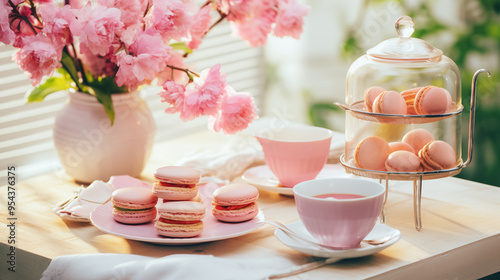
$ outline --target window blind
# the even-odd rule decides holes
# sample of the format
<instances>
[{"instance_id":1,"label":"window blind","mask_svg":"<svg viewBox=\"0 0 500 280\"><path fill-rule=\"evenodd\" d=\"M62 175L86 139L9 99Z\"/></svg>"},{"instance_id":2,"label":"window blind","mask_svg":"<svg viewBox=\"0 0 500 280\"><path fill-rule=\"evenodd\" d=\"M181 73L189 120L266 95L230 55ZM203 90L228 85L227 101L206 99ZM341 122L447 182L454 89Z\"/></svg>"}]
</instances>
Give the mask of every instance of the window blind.
<instances>
[{"instance_id":1,"label":"window blind","mask_svg":"<svg viewBox=\"0 0 500 280\"><path fill-rule=\"evenodd\" d=\"M14 165L18 170L18 180L48 172L60 171L60 167L54 147L52 137L52 130L55 116L67 100L67 94L63 92L52 93L43 102L26 104L25 99L25 94L31 87L30 81L27 77L12 60L12 54L16 51L13 47L0 44L0 51L0 183L4 186L7 182L7 166ZM224 23L211 30L200 47L186 61L186 65L194 65L199 72L220 62L222 68L222 72L226 74L228 83L237 91L252 92L258 107L261 103L264 85L264 73L263 52L261 48L251 48L246 42L233 37L228 23ZM206 119L202 118L186 123L182 122L177 115L164 114L165 104L160 102L160 98L156 95L162 88L158 86L144 87L141 93L153 113L157 127L156 141L162 141L173 137L177 137L201 129L206 129Z\"/></svg>"}]
</instances>

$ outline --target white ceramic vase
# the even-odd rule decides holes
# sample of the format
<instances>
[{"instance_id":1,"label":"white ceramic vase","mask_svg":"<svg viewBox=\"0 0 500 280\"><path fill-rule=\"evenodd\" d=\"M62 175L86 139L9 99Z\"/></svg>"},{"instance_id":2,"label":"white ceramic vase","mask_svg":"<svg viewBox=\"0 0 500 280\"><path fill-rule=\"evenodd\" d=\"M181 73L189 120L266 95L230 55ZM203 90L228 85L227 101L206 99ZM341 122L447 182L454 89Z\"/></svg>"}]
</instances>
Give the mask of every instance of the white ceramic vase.
<instances>
[{"instance_id":1,"label":"white ceramic vase","mask_svg":"<svg viewBox=\"0 0 500 280\"><path fill-rule=\"evenodd\" d=\"M91 95L79 92L69 92L69 101L57 115L54 126L53 133L55 147L62 165L67 174L79 182L90 183L96 180L107 181L112 175L129 175L138 178L150 156L156 132L156 127L152 114L147 105L137 92L116 94L112 95L115 114L114 124L112 125L101 104Z\"/></svg>"}]
</instances>

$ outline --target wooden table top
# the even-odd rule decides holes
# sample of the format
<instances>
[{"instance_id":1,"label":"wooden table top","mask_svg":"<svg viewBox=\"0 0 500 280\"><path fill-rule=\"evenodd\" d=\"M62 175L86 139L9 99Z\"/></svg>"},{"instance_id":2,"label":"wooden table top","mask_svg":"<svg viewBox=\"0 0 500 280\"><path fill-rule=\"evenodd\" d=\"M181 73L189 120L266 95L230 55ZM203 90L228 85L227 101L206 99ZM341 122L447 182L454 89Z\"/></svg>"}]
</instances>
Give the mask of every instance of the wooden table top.
<instances>
[{"instance_id":1,"label":"wooden table top","mask_svg":"<svg viewBox=\"0 0 500 280\"><path fill-rule=\"evenodd\" d=\"M423 229L419 232L415 230L412 199L413 193L412 182L396 181L390 182L389 195L386 207L387 225L400 230L402 234L401 240L384 250L373 255L355 259L347 259L289 278L294 279L359 279L363 278L384 279L476 279L500 271L500 188L451 177L449 178L423 181L422 214ZM121 253L160 257L173 254L211 254L215 256L245 258L262 256L285 258L299 264L312 261L312 257L294 250L281 243L274 235L275 228L266 225L251 233L231 239L187 246L170 246L153 244L130 240L102 232L90 224L66 221L54 214L52 208L75 193L80 186L57 171L17 183L16 231L17 271L14 276L21 280L39 277L52 258L63 255L89 253ZM153 181L152 174L156 168L173 164L185 155L212 149L220 149L228 141L226 136L202 132L155 145L152 156L140 179L149 182ZM299 220L293 197L283 196L279 194L261 190L258 202L267 219L288 223ZM7 208L7 186L2 186L0 197L0 219L3 224L0 229L0 276L7 272L7 265L4 259L9 249L8 238L9 234Z\"/></svg>"}]
</instances>

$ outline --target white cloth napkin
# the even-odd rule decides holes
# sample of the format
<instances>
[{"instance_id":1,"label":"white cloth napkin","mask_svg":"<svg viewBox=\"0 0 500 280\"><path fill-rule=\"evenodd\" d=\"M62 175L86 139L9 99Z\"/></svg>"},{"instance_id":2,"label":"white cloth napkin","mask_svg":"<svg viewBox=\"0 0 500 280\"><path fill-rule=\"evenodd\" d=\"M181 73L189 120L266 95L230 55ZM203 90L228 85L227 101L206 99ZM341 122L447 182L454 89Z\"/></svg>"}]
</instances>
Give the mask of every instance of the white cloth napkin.
<instances>
[{"instance_id":1,"label":"white cloth napkin","mask_svg":"<svg viewBox=\"0 0 500 280\"><path fill-rule=\"evenodd\" d=\"M289 259L274 257L259 257L243 259L215 257L211 255L200 255L178 254L159 258L155 258L129 254L83 254L81 255L70 255L55 257L42 275L42 280L54 280L61 279L68 280L91 279L95 280L124 279L130 280L137 279L174 280L204 279L206 280L215 279L219 280L228 279L244 280L249 279L275 279L300 273L317 267L330 262L323 260L301 265L297 265Z\"/></svg>"},{"instance_id":2,"label":"white cloth napkin","mask_svg":"<svg viewBox=\"0 0 500 280\"><path fill-rule=\"evenodd\" d=\"M107 202L111 197L112 192L116 189L124 187L148 187L148 185L140 180L126 175L121 176L112 176L107 183L97 180L92 183L87 187L81 186L76 195L55 207L53 211L63 219L80 222L89 222L90 213L97 207Z\"/></svg>"},{"instance_id":3,"label":"white cloth napkin","mask_svg":"<svg viewBox=\"0 0 500 280\"><path fill-rule=\"evenodd\" d=\"M249 139L236 136L227 143L223 149L219 150L210 150L195 154L186 156L174 165L191 167L200 171L202 178L202 182L222 182L226 183L232 180L239 175L249 167L254 164L264 164L264 158L262 149L258 143L254 143Z\"/></svg>"}]
</instances>

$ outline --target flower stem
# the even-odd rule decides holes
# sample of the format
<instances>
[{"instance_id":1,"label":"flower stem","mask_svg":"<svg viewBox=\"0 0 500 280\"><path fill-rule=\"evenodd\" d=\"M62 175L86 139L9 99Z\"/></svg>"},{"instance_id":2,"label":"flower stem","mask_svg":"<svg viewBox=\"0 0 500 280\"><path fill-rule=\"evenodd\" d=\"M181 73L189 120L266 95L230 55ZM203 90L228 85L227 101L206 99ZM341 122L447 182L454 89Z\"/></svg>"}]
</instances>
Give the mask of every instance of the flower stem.
<instances>
[{"instance_id":1,"label":"flower stem","mask_svg":"<svg viewBox=\"0 0 500 280\"><path fill-rule=\"evenodd\" d=\"M166 67L168 67L172 69L172 73L171 77L173 81L173 70L181 71L185 73L188 76L189 80L188 84L189 83L193 81L193 76L200 77L199 74L196 73L188 69L182 68L177 67L172 65L166 65Z\"/></svg>"},{"instance_id":2,"label":"flower stem","mask_svg":"<svg viewBox=\"0 0 500 280\"><path fill-rule=\"evenodd\" d=\"M210 26L206 32L205 30L205 32L201 38L204 38L208 33L211 30L217 25L221 23L227 16L227 14L226 14L218 9L217 8L217 12L219 13L219 19ZM213 1L208 1L201 7L203 7L211 3ZM188 53L186 53L182 56L185 58L190 54Z\"/></svg>"},{"instance_id":3,"label":"flower stem","mask_svg":"<svg viewBox=\"0 0 500 280\"><path fill-rule=\"evenodd\" d=\"M197 77L201 77L197 73L190 70L189 69L181 68L171 65L166 65L166 67L168 67L172 69L172 70L176 70L184 72L187 74L193 75Z\"/></svg>"},{"instance_id":4,"label":"flower stem","mask_svg":"<svg viewBox=\"0 0 500 280\"><path fill-rule=\"evenodd\" d=\"M70 70L69 69L65 64L61 62L62 66L65 70L70 76L73 81L74 81L76 86L78 90L78 91L83 92L82 87L81 87L77 77L73 77L73 75L72 75Z\"/></svg>"},{"instance_id":5,"label":"flower stem","mask_svg":"<svg viewBox=\"0 0 500 280\"><path fill-rule=\"evenodd\" d=\"M210 26L210 28L204 33L203 37L212 29L217 25L223 21L227 16L228 15L219 10L217 10L220 16L220 18Z\"/></svg>"},{"instance_id":6,"label":"flower stem","mask_svg":"<svg viewBox=\"0 0 500 280\"><path fill-rule=\"evenodd\" d=\"M74 43L71 43L71 46L73 51L74 57L75 62L76 60L75 67L79 69L76 71L79 71L82 77L81 76L83 85L88 85L88 83L84 66L81 59L78 57L76 49Z\"/></svg>"},{"instance_id":7,"label":"flower stem","mask_svg":"<svg viewBox=\"0 0 500 280\"><path fill-rule=\"evenodd\" d=\"M41 20L38 15L36 11L36 8L34 4L33 0L29 0L30 4L30 7L31 13L37 20L37 21L41 23Z\"/></svg>"},{"instance_id":8,"label":"flower stem","mask_svg":"<svg viewBox=\"0 0 500 280\"><path fill-rule=\"evenodd\" d=\"M66 45L63 49L63 57L60 62L65 71L69 74L71 78L74 82L76 86L79 91L83 92L83 88L79 80L78 74L78 70L76 68L75 62L72 57ZM66 59L64 55L69 56L70 59ZM74 65L69 65L66 63L70 63L71 61ZM71 70L73 69L74 71Z\"/></svg>"}]
</instances>

